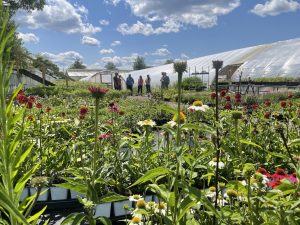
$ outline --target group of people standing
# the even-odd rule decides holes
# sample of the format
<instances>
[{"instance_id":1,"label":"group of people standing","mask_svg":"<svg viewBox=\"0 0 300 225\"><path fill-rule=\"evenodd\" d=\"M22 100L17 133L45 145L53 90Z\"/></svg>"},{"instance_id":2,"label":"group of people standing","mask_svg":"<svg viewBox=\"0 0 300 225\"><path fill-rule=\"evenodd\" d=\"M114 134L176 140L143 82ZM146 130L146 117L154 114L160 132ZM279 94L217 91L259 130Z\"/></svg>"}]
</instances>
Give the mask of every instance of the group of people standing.
<instances>
[{"instance_id":1,"label":"group of people standing","mask_svg":"<svg viewBox=\"0 0 300 225\"><path fill-rule=\"evenodd\" d=\"M137 94L142 96L143 94L143 87L145 84L146 90L146 94L151 94L151 79L149 73L144 81L143 76L139 76L139 78L137 82L138 89L138 93ZM115 75L113 79L114 84L114 88L117 90L121 90L122 88L122 76L117 73L115 73ZM168 89L168 88L170 81L169 77L167 76L166 72L162 72L161 83L161 88L164 89ZM131 91L131 95L133 95L133 86L135 82L131 75L132 74L129 74L126 80L126 88Z\"/></svg>"},{"instance_id":2,"label":"group of people standing","mask_svg":"<svg viewBox=\"0 0 300 225\"><path fill-rule=\"evenodd\" d=\"M150 94L151 92L151 79L149 73L144 81L143 76L139 76L138 83L138 95L142 95L143 93L143 87L145 83L146 89L146 94ZM130 73L126 80L126 85L127 89L131 91L131 96L133 93L133 88L134 80L131 75Z\"/></svg>"}]
</instances>

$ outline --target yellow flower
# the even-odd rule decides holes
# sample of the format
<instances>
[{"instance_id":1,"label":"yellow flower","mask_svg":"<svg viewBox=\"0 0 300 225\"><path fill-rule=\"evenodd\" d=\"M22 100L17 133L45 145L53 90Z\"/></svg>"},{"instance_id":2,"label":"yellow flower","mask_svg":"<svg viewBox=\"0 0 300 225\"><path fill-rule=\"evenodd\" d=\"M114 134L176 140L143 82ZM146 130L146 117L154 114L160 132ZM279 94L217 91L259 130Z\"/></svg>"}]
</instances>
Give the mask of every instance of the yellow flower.
<instances>
[{"instance_id":1,"label":"yellow flower","mask_svg":"<svg viewBox=\"0 0 300 225\"><path fill-rule=\"evenodd\" d=\"M136 203L137 208L142 209L146 208L146 201L145 203L144 199L139 199Z\"/></svg>"},{"instance_id":2,"label":"yellow flower","mask_svg":"<svg viewBox=\"0 0 300 225\"><path fill-rule=\"evenodd\" d=\"M133 217L131 221L131 224L140 224L141 223L141 219L138 217Z\"/></svg>"},{"instance_id":3,"label":"yellow flower","mask_svg":"<svg viewBox=\"0 0 300 225\"><path fill-rule=\"evenodd\" d=\"M203 102L199 100L197 100L193 102L193 106L202 106L203 104Z\"/></svg>"},{"instance_id":4,"label":"yellow flower","mask_svg":"<svg viewBox=\"0 0 300 225\"><path fill-rule=\"evenodd\" d=\"M184 123L186 120L186 115L182 112L181 111L179 115L180 121L180 123ZM176 114L174 115L172 120L175 122L177 122L178 118L178 114Z\"/></svg>"}]
</instances>

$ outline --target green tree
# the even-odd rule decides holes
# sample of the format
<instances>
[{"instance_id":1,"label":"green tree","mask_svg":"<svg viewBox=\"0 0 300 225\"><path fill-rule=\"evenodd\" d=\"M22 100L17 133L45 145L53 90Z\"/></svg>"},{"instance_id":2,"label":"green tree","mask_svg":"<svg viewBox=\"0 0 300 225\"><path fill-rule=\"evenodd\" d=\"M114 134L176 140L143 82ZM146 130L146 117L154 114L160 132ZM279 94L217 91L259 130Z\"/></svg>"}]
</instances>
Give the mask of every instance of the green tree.
<instances>
[{"instance_id":1,"label":"green tree","mask_svg":"<svg viewBox=\"0 0 300 225\"><path fill-rule=\"evenodd\" d=\"M139 70L147 68L145 61L145 59L143 57L139 56L135 59L135 60L133 64L133 69L135 70Z\"/></svg>"},{"instance_id":2,"label":"green tree","mask_svg":"<svg viewBox=\"0 0 300 225\"><path fill-rule=\"evenodd\" d=\"M116 65L112 62L108 62L105 66L106 69L109 70L116 70L117 69Z\"/></svg>"},{"instance_id":3,"label":"green tree","mask_svg":"<svg viewBox=\"0 0 300 225\"><path fill-rule=\"evenodd\" d=\"M69 68L72 69L86 69L86 67L83 63L79 58L76 58L76 59L73 63Z\"/></svg>"},{"instance_id":4,"label":"green tree","mask_svg":"<svg viewBox=\"0 0 300 225\"><path fill-rule=\"evenodd\" d=\"M174 63L174 60L172 59L167 59L164 64L167 65L165 64L169 64Z\"/></svg>"},{"instance_id":5,"label":"green tree","mask_svg":"<svg viewBox=\"0 0 300 225\"><path fill-rule=\"evenodd\" d=\"M44 70L51 73L51 72L55 75L59 75L59 67L54 63L51 60L47 59L40 55L36 55L38 56L34 59L33 60L33 67L36 68L37 68L42 71Z\"/></svg>"},{"instance_id":6,"label":"green tree","mask_svg":"<svg viewBox=\"0 0 300 225\"><path fill-rule=\"evenodd\" d=\"M42 10L46 2L45 0L17 0L19 1L13 0L6 0L5 3L9 8L10 16L14 15L17 10L19 9L23 9L29 11L36 10L34 9L41 10Z\"/></svg>"}]
</instances>

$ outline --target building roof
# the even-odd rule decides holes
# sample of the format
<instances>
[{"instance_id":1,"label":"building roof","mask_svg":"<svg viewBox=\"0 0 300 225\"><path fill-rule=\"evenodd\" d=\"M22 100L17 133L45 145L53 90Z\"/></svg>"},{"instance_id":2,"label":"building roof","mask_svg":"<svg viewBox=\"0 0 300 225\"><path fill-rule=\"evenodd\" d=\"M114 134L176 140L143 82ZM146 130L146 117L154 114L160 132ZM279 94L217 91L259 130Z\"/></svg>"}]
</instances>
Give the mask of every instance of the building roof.
<instances>
[{"instance_id":1,"label":"building roof","mask_svg":"<svg viewBox=\"0 0 300 225\"><path fill-rule=\"evenodd\" d=\"M230 65L236 65L240 64L241 66L233 73L232 80L238 80L238 76L242 70L242 74L243 78L250 77L254 78L261 77L273 77L277 76L294 77L300 77L300 38L276 42L272 43L223 52L197 58L187 60L188 72L184 73L183 77L188 77L191 73L195 72L195 67L198 72L205 70L209 72L209 75L203 75L203 81L210 83L214 80L215 72L212 68L212 60L223 60L223 68ZM136 82L140 74L144 77L149 74L153 85L160 85L161 72L166 72L170 78L171 82L177 82L177 75L174 71L173 64L164 65L131 72L130 73Z\"/></svg>"}]
</instances>

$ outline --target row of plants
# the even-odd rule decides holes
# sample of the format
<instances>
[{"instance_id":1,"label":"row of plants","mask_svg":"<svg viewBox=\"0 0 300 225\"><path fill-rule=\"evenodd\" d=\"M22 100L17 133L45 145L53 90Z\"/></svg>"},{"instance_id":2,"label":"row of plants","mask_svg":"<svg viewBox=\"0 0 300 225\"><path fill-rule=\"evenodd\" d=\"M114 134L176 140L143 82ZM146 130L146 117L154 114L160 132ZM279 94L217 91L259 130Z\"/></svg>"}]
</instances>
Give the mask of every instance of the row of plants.
<instances>
[{"instance_id":1,"label":"row of plants","mask_svg":"<svg viewBox=\"0 0 300 225\"><path fill-rule=\"evenodd\" d=\"M73 96L62 95L58 92L45 98L31 95L20 87L10 96L8 92L8 85L13 64L10 60L10 51L13 44L12 34L14 30L7 33L5 27L7 16L1 15L3 29L0 34L1 43L0 48L0 114L0 223L13 225L22 224L36 224L46 208L32 214L33 207L49 186L61 187L77 193L78 201L83 205L84 211L70 214L61 224L112 224L109 219L95 212L100 204L125 200L132 200L136 204L122 202L128 214L124 222L131 225L136 224L178 225L225 224L299 224L300 218L300 183L299 147L300 115L299 103L294 94L287 94L285 100L278 101L270 98L250 101L239 93L232 94L222 90L197 97L191 104L182 104L182 75L186 68L186 62L174 63L174 69L178 74L177 99L176 108L154 100L139 102L118 97L108 98L112 90L92 85L86 88L84 95L77 95L75 90ZM32 186L36 191L29 192L29 196L22 199L22 193L27 186ZM216 69L222 64L218 61L213 63ZM146 195L155 195L150 198Z\"/></svg>"}]
</instances>

